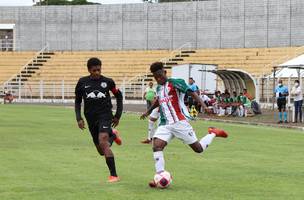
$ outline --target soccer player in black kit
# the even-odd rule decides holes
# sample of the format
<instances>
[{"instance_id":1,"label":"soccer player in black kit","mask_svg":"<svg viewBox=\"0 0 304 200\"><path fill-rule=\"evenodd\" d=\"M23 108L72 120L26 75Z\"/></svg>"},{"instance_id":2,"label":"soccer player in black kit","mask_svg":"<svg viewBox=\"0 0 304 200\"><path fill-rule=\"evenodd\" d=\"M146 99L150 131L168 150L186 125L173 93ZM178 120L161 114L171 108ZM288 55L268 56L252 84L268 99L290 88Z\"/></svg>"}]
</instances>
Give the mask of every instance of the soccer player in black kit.
<instances>
[{"instance_id":1,"label":"soccer player in black kit","mask_svg":"<svg viewBox=\"0 0 304 200\"><path fill-rule=\"evenodd\" d=\"M105 159L110 172L108 182L115 182L119 181L119 177L117 176L114 157L113 153L110 147L114 140L119 145L121 144L121 140L115 131L112 130L112 126L115 127L119 124L119 120L122 114L123 105L122 102L122 93L116 88L115 83L112 79L101 75L101 70L102 62L97 58L90 58L87 62L88 71L91 75L80 78L75 89L75 107L76 119L78 123L78 127L83 130L85 127L85 123L81 115L81 108L82 98L84 101L84 114L87 121L90 132L97 150L101 156L105 156ZM114 94L117 103L117 107L115 115L112 114L112 107L110 91Z\"/></svg>"}]
</instances>

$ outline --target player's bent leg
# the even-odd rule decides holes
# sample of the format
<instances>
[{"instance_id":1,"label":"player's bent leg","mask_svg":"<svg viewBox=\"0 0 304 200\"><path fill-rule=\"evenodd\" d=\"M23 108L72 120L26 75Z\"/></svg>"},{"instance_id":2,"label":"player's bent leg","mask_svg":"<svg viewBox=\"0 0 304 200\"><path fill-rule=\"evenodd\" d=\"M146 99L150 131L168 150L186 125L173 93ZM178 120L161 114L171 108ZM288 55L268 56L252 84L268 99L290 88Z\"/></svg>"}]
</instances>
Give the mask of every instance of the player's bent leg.
<instances>
[{"instance_id":1,"label":"player's bent leg","mask_svg":"<svg viewBox=\"0 0 304 200\"><path fill-rule=\"evenodd\" d=\"M116 144L120 146L122 144L122 140L120 136L119 137L119 133L118 130L114 129L112 129L112 133L110 139L111 140L115 142Z\"/></svg>"},{"instance_id":2,"label":"player's bent leg","mask_svg":"<svg viewBox=\"0 0 304 200\"><path fill-rule=\"evenodd\" d=\"M149 135L148 136L151 141L152 141L153 138L155 133L155 124L158 119L156 118L150 117L149 120Z\"/></svg>"},{"instance_id":3,"label":"player's bent leg","mask_svg":"<svg viewBox=\"0 0 304 200\"><path fill-rule=\"evenodd\" d=\"M163 150L167 144L167 142L158 138L154 138L153 141L153 152L159 151L163 151Z\"/></svg>"},{"instance_id":4,"label":"player's bent leg","mask_svg":"<svg viewBox=\"0 0 304 200\"><path fill-rule=\"evenodd\" d=\"M113 154L110 148L110 145L108 141L109 141L109 137L108 133L100 133L98 138L99 140L99 145L102 151L106 157L113 157Z\"/></svg>"},{"instance_id":5,"label":"player's bent leg","mask_svg":"<svg viewBox=\"0 0 304 200\"><path fill-rule=\"evenodd\" d=\"M165 171L165 162L163 152L163 150L167 144L167 142L158 138L154 138L153 141L153 155L155 163L155 169L156 173L160 173L164 171ZM153 188L157 187L156 186L156 184L153 179L152 181L149 182L149 186Z\"/></svg>"},{"instance_id":6,"label":"player's bent leg","mask_svg":"<svg viewBox=\"0 0 304 200\"><path fill-rule=\"evenodd\" d=\"M153 143L153 155L155 162L155 167L156 173L159 173L165 170L165 162L163 152L163 150L167 144L167 142L162 140L158 138L154 138Z\"/></svg>"},{"instance_id":7,"label":"player's bent leg","mask_svg":"<svg viewBox=\"0 0 304 200\"><path fill-rule=\"evenodd\" d=\"M149 117L148 124L148 134L147 139L141 141L141 143L146 144L150 144L152 141L153 135L154 137L155 129L155 122L157 121L159 113L158 114L158 110L157 108L153 110Z\"/></svg>"},{"instance_id":8,"label":"player's bent leg","mask_svg":"<svg viewBox=\"0 0 304 200\"><path fill-rule=\"evenodd\" d=\"M209 127L208 130L208 134L205 136L199 141L194 142L194 143L188 145L196 152L199 153L201 153L207 149L208 147L212 142L215 137L220 137L227 138L228 136L228 134L223 130L217 128L211 127Z\"/></svg>"},{"instance_id":9,"label":"player's bent leg","mask_svg":"<svg viewBox=\"0 0 304 200\"><path fill-rule=\"evenodd\" d=\"M104 154L102 150L103 149L101 149L99 144L95 144L96 149L101 156L104 156Z\"/></svg>"},{"instance_id":10,"label":"player's bent leg","mask_svg":"<svg viewBox=\"0 0 304 200\"><path fill-rule=\"evenodd\" d=\"M106 132L102 132L100 133L99 134L99 138L98 136L99 141L99 145L101 149L105 156L107 166L108 166L110 172L110 176L109 177L108 182L115 182L119 181L119 177L118 177L116 172L115 161L113 153L110 147L110 145L108 141L109 139L109 134Z\"/></svg>"},{"instance_id":11,"label":"player's bent leg","mask_svg":"<svg viewBox=\"0 0 304 200\"><path fill-rule=\"evenodd\" d=\"M201 147L203 146L197 141L195 143L191 144L188 145L192 148L192 149L194 152L199 153L201 153L205 150Z\"/></svg>"}]
</instances>

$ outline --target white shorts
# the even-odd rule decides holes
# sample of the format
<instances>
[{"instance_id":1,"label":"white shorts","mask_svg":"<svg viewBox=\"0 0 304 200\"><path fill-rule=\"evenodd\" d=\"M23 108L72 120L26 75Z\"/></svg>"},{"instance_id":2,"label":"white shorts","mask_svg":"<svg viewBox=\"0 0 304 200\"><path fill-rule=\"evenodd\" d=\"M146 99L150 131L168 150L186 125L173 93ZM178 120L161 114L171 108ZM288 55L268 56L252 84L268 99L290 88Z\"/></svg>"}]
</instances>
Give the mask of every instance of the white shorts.
<instances>
[{"instance_id":1,"label":"white shorts","mask_svg":"<svg viewBox=\"0 0 304 200\"><path fill-rule=\"evenodd\" d=\"M158 107L154 109L153 109L150 115L148 116L155 119L158 119L160 114L159 113L159 107Z\"/></svg>"},{"instance_id":2,"label":"white shorts","mask_svg":"<svg viewBox=\"0 0 304 200\"><path fill-rule=\"evenodd\" d=\"M197 140L196 134L195 133L192 127L186 120L181 120L183 121L179 121L173 124L167 125L162 125L158 127L154 135L154 138L158 138L168 143L175 137L181 140L186 144L192 144L196 142Z\"/></svg>"}]
</instances>

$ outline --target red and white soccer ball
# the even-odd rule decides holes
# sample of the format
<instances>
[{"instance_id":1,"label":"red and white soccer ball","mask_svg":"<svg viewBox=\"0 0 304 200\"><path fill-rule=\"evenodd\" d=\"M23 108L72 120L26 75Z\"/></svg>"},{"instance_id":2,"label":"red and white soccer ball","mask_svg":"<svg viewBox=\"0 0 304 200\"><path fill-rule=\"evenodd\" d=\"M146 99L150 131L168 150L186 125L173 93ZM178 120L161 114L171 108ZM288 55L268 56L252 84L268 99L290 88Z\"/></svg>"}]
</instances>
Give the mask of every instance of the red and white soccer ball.
<instances>
[{"instance_id":1,"label":"red and white soccer ball","mask_svg":"<svg viewBox=\"0 0 304 200\"><path fill-rule=\"evenodd\" d=\"M169 187L172 182L172 177L170 173L166 171L165 171L155 174L154 179L154 181L156 185L156 187L163 189Z\"/></svg>"}]
</instances>

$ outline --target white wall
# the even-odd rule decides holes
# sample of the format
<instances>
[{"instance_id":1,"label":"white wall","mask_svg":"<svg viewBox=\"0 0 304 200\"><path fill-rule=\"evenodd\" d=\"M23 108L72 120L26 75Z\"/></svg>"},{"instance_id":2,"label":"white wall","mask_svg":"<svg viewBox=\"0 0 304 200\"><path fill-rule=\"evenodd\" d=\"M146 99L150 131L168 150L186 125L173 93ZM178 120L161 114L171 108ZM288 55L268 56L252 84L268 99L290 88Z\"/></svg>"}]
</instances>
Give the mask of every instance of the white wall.
<instances>
[{"instance_id":1,"label":"white wall","mask_svg":"<svg viewBox=\"0 0 304 200\"><path fill-rule=\"evenodd\" d=\"M189 77L192 77L195 81L196 84L200 89L205 90L215 91L216 87L216 75L211 72L208 72L208 70L214 70L216 66L212 65L194 64L187 64L183 65L178 65L173 67L172 70L172 77L175 78L181 78L185 80L187 84L188 82Z\"/></svg>"}]
</instances>

